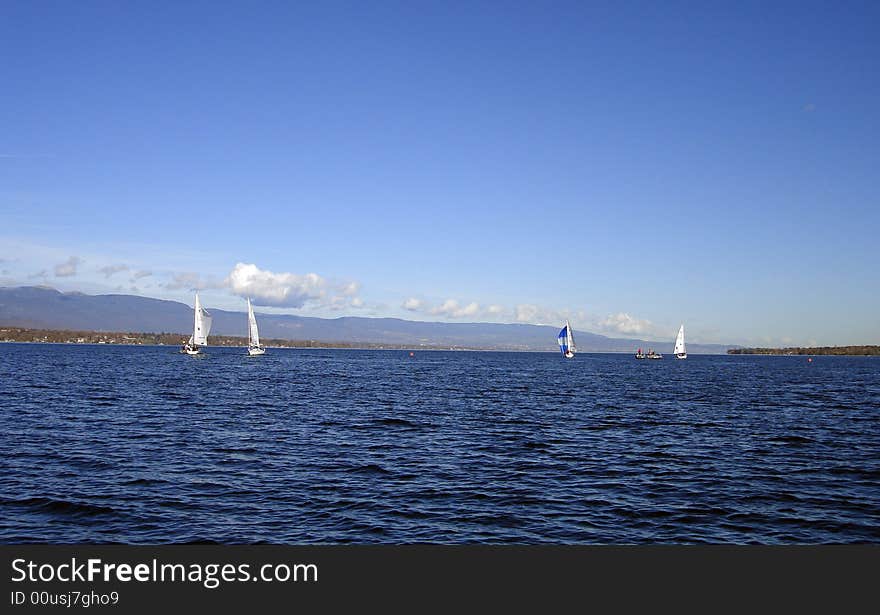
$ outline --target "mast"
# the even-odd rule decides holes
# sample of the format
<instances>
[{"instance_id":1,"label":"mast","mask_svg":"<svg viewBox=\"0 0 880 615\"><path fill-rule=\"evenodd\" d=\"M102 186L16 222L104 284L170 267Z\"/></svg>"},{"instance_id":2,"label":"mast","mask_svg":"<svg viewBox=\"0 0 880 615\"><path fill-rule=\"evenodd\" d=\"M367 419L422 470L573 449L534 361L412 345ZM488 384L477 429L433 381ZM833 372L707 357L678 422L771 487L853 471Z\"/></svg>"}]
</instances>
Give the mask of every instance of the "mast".
<instances>
[{"instance_id":1,"label":"mast","mask_svg":"<svg viewBox=\"0 0 880 615\"><path fill-rule=\"evenodd\" d=\"M192 338L193 342L193 346L196 346L196 340L198 339L199 323L200 307L201 309L200 302L198 292L195 293L194 316L194 323L193 336Z\"/></svg>"},{"instance_id":2,"label":"mast","mask_svg":"<svg viewBox=\"0 0 880 615\"><path fill-rule=\"evenodd\" d=\"M686 350L685 351L684 332L684 328L683 323L680 327L676 340L674 351L675 354L685 354Z\"/></svg>"},{"instance_id":3,"label":"mast","mask_svg":"<svg viewBox=\"0 0 880 615\"><path fill-rule=\"evenodd\" d=\"M566 324L569 350L573 354L575 350L574 346L573 333L572 329L568 320L566 320Z\"/></svg>"}]
</instances>

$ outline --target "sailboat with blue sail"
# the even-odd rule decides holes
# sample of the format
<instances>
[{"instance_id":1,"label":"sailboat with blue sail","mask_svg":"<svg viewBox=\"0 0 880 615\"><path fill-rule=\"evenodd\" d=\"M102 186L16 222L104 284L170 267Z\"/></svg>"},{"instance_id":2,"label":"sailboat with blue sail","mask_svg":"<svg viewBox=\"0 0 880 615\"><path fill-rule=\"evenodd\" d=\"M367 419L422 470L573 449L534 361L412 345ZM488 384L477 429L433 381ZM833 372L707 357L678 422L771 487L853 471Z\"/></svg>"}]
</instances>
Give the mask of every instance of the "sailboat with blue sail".
<instances>
[{"instance_id":1,"label":"sailboat with blue sail","mask_svg":"<svg viewBox=\"0 0 880 615\"><path fill-rule=\"evenodd\" d=\"M575 355L576 349L572 330L569 322L567 319L565 325L559 333L557 340L562 354L566 358L573 358Z\"/></svg>"}]
</instances>

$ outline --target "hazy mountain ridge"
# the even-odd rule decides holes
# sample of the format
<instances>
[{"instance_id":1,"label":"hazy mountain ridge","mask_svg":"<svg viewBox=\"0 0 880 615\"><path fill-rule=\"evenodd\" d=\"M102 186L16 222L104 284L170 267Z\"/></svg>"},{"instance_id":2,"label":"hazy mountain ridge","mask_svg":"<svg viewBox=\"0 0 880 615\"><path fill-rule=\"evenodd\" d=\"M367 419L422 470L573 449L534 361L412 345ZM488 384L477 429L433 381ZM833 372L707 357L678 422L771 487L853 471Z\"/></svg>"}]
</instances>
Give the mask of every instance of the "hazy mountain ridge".
<instances>
[{"instance_id":1,"label":"hazy mountain ridge","mask_svg":"<svg viewBox=\"0 0 880 615\"><path fill-rule=\"evenodd\" d=\"M401 344L519 350L556 350L557 326L518 324L425 322L390 318L342 317L333 319L301 316L257 313L261 337L300 340ZM0 287L0 325L31 328L112 331L189 333L192 327L192 307L180 302L128 295L88 295L76 292L66 294L47 287ZM631 352L640 347L651 347L661 352L671 353L674 340L658 341L612 338L575 329L575 340L581 352ZM246 314L207 307L213 317L212 334L246 336ZM722 354L734 346L729 345L688 343L688 353Z\"/></svg>"}]
</instances>

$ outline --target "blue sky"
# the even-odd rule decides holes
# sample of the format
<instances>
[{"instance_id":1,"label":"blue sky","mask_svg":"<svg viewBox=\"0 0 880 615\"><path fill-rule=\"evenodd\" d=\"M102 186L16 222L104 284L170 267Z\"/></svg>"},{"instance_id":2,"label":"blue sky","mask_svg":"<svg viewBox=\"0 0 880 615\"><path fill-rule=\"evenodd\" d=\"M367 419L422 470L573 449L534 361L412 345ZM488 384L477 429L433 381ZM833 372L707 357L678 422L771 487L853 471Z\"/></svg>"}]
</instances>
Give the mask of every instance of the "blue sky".
<instances>
[{"instance_id":1,"label":"blue sky","mask_svg":"<svg viewBox=\"0 0 880 615\"><path fill-rule=\"evenodd\" d=\"M247 294L263 309L321 316L358 315L434 320L556 323L569 316L577 330L670 339L683 321L693 341L768 344L880 343L877 170L880 166L879 4L873 3L519 3L231 3L5 2L0 9L3 94L0 102L0 285L39 284L88 292L128 292L192 302L192 288L201 287L205 305L240 309Z\"/></svg>"}]
</instances>

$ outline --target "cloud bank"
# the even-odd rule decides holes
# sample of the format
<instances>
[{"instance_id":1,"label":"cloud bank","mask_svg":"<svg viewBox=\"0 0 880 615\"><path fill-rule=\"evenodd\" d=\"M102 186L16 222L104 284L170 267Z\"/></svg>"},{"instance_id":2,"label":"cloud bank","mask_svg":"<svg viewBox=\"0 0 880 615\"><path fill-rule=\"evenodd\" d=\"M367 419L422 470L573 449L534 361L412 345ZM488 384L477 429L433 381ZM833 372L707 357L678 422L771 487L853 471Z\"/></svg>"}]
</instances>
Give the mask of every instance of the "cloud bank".
<instances>
[{"instance_id":1,"label":"cloud bank","mask_svg":"<svg viewBox=\"0 0 880 615\"><path fill-rule=\"evenodd\" d=\"M78 266L83 260L76 256L70 256L66 262L55 265L54 270L55 277L70 277L76 275Z\"/></svg>"},{"instance_id":2,"label":"cloud bank","mask_svg":"<svg viewBox=\"0 0 880 615\"><path fill-rule=\"evenodd\" d=\"M480 307L478 303L472 302L464 306L460 306L457 300L453 299L448 299L442 304L430 309L430 314L452 318L476 317L480 312Z\"/></svg>"},{"instance_id":3,"label":"cloud bank","mask_svg":"<svg viewBox=\"0 0 880 615\"><path fill-rule=\"evenodd\" d=\"M620 313L611 315L598 323L601 329L617 333L630 334L644 334L652 332L654 327L652 322L648 320L635 318L627 313L621 312Z\"/></svg>"},{"instance_id":4,"label":"cloud bank","mask_svg":"<svg viewBox=\"0 0 880 615\"><path fill-rule=\"evenodd\" d=\"M254 264L237 263L224 281L234 295L244 298L248 296L255 305L273 307L302 308L306 306L327 308L333 310L340 310L350 306L356 308L363 307L364 303L358 296L360 285L356 282L335 284L314 273L299 274L287 272L278 273L261 269Z\"/></svg>"},{"instance_id":5,"label":"cloud bank","mask_svg":"<svg viewBox=\"0 0 880 615\"><path fill-rule=\"evenodd\" d=\"M128 265L122 264L117 264L115 265L109 265L98 269L98 272L103 274L107 279L118 272L125 271L129 269Z\"/></svg>"},{"instance_id":6,"label":"cloud bank","mask_svg":"<svg viewBox=\"0 0 880 615\"><path fill-rule=\"evenodd\" d=\"M427 316L441 317L447 319L458 319L485 320L497 322L511 322L533 324L550 324L555 325L562 322L571 314L567 311L558 311L532 304L520 304L510 308L497 304L482 305L476 301L462 302L454 298L449 298L440 303L433 304L415 297L410 297L401 304L402 309Z\"/></svg>"},{"instance_id":7,"label":"cloud bank","mask_svg":"<svg viewBox=\"0 0 880 615\"><path fill-rule=\"evenodd\" d=\"M216 280L212 278L203 278L200 274L193 272L177 272L172 275L172 280L164 285L165 288L171 290L179 290L184 289L192 291L200 290L221 288L225 286L225 283Z\"/></svg>"}]
</instances>

